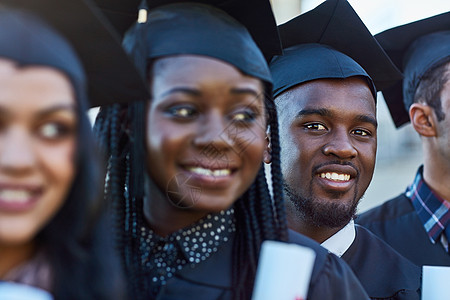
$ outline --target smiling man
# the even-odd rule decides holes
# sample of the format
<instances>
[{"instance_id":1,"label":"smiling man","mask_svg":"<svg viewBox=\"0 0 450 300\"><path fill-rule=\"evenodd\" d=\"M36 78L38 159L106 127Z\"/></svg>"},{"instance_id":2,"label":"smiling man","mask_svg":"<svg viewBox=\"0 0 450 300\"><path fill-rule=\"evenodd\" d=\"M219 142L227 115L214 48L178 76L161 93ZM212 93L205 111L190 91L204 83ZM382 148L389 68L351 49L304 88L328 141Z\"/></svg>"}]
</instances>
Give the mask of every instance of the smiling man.
<instances>
[{"instance_id":1,"label":"smiling man","mask_svg":"<svg viewBox=\"0 0 450 300\"><path fill-rule=\"evenodd\" d=\"M329 78L317 79L294 87L277 98L277 105L280 113L282 160L286 194L292 201L288 202L288 208L291 224L299 231L326 245L334 242L327 240L344 226L349 224L343 231L350 230L349 222L354 215L359 200L363 195L371 180L375 163L377 136L376 108L373 94L366 81L362 78L354 76L347 78ZM346 249L338 249L336 254L341 255Z\"/></svg>"},{"instance_id":2,"label":"smiling man","mask_svg":"<svg viewBox=\"0 0 450 300\"><path fill-rule=\"evenodd\" d=\"M285 184L287 215L290 228L314 239L331 252L341 257L350 265L372 299L420 299L420 269L404 258L389 246L363 227L354 225L353 219L358 204L372 179L375 163L377 143L376 98L377 89L385 89L402 76L347 2L339 0L328 0L313 10L298 17L279 27L285 54L273 59L270 66L274 80L274 93L280 124L281 165Z\"/></svg>"}]
</instances>

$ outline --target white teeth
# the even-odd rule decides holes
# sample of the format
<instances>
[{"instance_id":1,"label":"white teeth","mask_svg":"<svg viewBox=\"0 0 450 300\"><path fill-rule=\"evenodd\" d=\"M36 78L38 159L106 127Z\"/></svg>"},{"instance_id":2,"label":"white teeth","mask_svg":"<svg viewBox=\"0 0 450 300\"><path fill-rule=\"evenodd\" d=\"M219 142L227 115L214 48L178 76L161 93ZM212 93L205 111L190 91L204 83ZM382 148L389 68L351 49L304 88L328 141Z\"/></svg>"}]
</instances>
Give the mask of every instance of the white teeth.
<instances>
[{"instance_id":1,"label":"white teeth","mask_svg":"<svg viewBox=\"0 0 450 300\"><path fill-rule=\"evenodd\" d=\"M213 176L226 176L230 175L230 170L228 169L223 169L219 170L214 170L213 172Z\"/></svg>"},{"instance_id":2,"label":"white teeth","mask_svg":"<svg viewBox=\"0 0 450 300\"><path fill-rule=\"evenodd\" d=\"M0 191L0 199L5 202L12 203L25 203L30 200L32 196L30 192L25 190L18 190L4 189Z\"/></svg>"},{"instance_id":3,"label":"white teeth","mask_svg":"<svg viewBox=\"0 0 450 300\"><path fill-rule=\"evenodd\" d=\"M193 167L188 169L190 170L188 171L201 175L218 177L222 176L226 176L230 175L231 171L228 169L224 169L212 170L199 167Z\"/></svg>"},{"instance_id":4,"label":"white teeth","mask_svg":"<svg viewBox=\"0 0 450 300\"><path fill-rule=\"evenodd\" d=\"M330 173L331 172L327 172L325 173L321 173L319 176L322 178L330 179L334 181L349 181L351 176L348 174L339 174L334 172Z\"/></svg>"},{"instance_id":5,"label":"white teeth","mask_svg":"<svg viewBox=\"0 0 450 300\"><path fill-rule=\"evenodd\" d=\"M202 168L196 167L194 168L189 168L190 171L197 174L204 175L212 175L210 170Z\"/></svg>"}]
</instances>

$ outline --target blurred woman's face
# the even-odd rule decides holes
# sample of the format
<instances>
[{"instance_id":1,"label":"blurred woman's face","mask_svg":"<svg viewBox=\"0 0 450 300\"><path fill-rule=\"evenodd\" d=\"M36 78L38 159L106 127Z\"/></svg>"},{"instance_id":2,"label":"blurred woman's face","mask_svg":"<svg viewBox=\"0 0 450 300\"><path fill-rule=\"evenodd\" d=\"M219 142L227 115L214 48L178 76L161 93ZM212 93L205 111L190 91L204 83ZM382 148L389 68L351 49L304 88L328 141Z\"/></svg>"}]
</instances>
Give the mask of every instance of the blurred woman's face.
<instances>
[{"instance_id":1,"label":"blurred woman's face","mask_svg":"<svg viewBox=\"0 0 450 300\"><path fill-rule=\"evenodd\" d=\"M147 111L147 166L151 177L170 200L172 209L197 211L206 213L219 211L230 207L252 184L263 161L263 153L267 146L266 135L266 118L263 85L260 80L243 74L233 66L219 60L201 56L184 55L158 59L153 66L152 98ZM169 205L161 202L159 208Z\"/></svg>"},{"instance_id":2,"label":"blurred woman's face","mask_svg":"<svg viewBox=\"0 0 450 300\"><path fill-rule=\"evenodd\" d=\"M0 246L6 247L24 245L32 242L37 234L60 209L66 198L75 174L73 157L76 143L77 120L74 91L68 78L54 68L40 66L18 67L10 60L0 59Z\"/></svg>"}]
</instances>

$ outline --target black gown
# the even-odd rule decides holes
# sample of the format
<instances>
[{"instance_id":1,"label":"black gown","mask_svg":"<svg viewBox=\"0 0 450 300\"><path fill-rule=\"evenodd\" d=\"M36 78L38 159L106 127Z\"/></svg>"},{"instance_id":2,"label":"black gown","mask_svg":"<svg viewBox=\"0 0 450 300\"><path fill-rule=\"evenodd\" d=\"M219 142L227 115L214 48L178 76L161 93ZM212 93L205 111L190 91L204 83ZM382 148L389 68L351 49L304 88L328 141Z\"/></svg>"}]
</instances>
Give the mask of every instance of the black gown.
<instances>
[{"instance_id":1,"label":"black gown","mask_svg":"<svg viewBox=\"0 0 450 300\"><path fill-rule=\"evenodd\" d=\"M348 250L343 254L341 258L346 261L360 281L371 299L384 299L409 300L420 299L421 269L406 259L385 243L365 228L356 224L356 236L354 241Z\"/></svg>"},{"instance_id":2,"label":"black gown","mask_svg":"<svg viewBox=\"0 0 450 300\"><path fill-rule=\"evenodd\" d=\"M433 244L430 240L411 202L404 193L389 201L362 214L355 221L364 226L391 246L398 252L418 266L429 265L450 266L450 255L439 242Z\"/></svg>"},{"instance_id":3,"label":"black gown","mask_svg":"<svg viewBox=\"0 0 450 300\"><path fill-rule=\"evenodd\" d=\"M225 243L218 252L205 261L199 264L194 268L184 268L167 281L166 285L162 287L156 299L159 300L188 300L192 299L199 300L232 300L231 279L231 269L232 247L233 243ZM327 299L338 299L340 300L351 299L359 300L368 298L363 288L349 267L340 259L326 250L313 240L292 231L289 232L290 242L312 248L316 253L316 260L314 266L308 293L308 299L326 300Z\"/></svg>"}]
</instances>

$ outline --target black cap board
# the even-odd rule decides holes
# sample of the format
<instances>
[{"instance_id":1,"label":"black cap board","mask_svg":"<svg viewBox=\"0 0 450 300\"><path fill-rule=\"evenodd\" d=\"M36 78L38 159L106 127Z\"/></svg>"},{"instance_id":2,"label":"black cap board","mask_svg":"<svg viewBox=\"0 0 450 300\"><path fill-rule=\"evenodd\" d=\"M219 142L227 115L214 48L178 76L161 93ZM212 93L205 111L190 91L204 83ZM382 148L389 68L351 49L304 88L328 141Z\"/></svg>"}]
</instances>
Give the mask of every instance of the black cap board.
<instances>
[{"instance_id":1,"label":"black cap board","mask_svg":"<svg viewBox=\"0 0 450 300\"><path fill-rule=\"evenodd\" d=\"M71 81L76 96L77 102L80 108L86 108L87 104L87 90L85 74L80 61L74 50L64 38L42 21L33 15L12 9L6 8L0 5L0 59L12 60L14 64L21 67L28 66L41 66L50 67L58 70L65 74Z\"/></svg>"},{"instance_id":2,"label":"black cap board","mask_svg":"<svg viewBox=\"0 0 450 300\"><path fill-rule=\"evenodd\" d=\"M348 2L344 0L328 0L311 10L279 26L279 30L285 55L275 57L270 64L274 82L274 93L275 97L295 85L312 80L323 78L347 78L353 76L361 76L367 79L373 95L376 100L376 90L382 90L391 85L397 80L402 78L401 74L384 51Z\"/></svg>"},{"instance_id":3,"label":"black cap board","mask_svg":"<svg viewBox=\"0 0 450 300\"><path fill-rule=\"evenodd\" d=\"M271 76L265 58L247 30L244 26L222 10L212 6L199 3L189 3L183 2L160 6L149 11L146 23L136 23L126 34L123 42L125 49L135 57L142 57L135 62L142 68L146 68L146 61L160 57L187 54L207 56L218 59L233 65L243 73L260 79L267 83L271 83Z\"/></svg>"},{"instance_id":4,"label":"black cap board","mask_svg":"<svg viewBox=\"0 0 450 300\"><path fill-rule=\"evenodd\" d=\"M254 40L263 53L267 60L270 60L272 56L281 54L282 51L277 28L271 5L269 0L174 0L147 0L146 5L150 11L160 6L176 3L200 3L213 6L224 11L246 27ZM94 0L118 31L122 34L137 20L138 14L138 10L141 0Z\"/></svg>"},{"instance_id":5,"label":"black cap board","mask_svg":"<svg viewBox=\"0 0 450 300\"><path fill-rule=\"evenodd\" d=\"M383 95L389 108L391 115L397 128L410 121L408 112L409 108L413 102L415 93L421 79L426 72L450 56L450 12L446 12L435 16L392 28L380 33L375 36L379 42L397 66L404 74L404 79L397 81L395 85L383 91Z\"/></svg>"},{"instance_id":6,"label":"black cap board","mask_svg":"<svg viewBox=\"0 0 450 300\"><path fill-rule=\"evenodd\" d=\"M0 4L7 8L18 9L32 14L44 21L69 41L80 59L87 74L90 105L95 106L144 99L148 99L148 93L144 82L126 53L121 46L119 37L97 7L89 0L0 0ZM13 46L1 44L0 48L13 47L25 57L31 54L33 48L24 46L25 41L16 40ZM33 32L34 28L30 27L28 31ZM47 47L53 47L50 43ZM34 33L38 35L39 31Z\"/></svg>"},{"instance_id":7,"label":"black cap board","mask_svg":"<svg viewBox=\"0 0 450 300\"><path fill-rule=\"evenodd\" d=\"M138 7L142 0L93 0L114 27L122 38L125 33L136 21L138 17Z\"/></svg>"}]
</instances>

